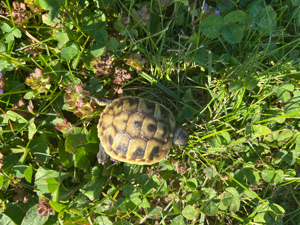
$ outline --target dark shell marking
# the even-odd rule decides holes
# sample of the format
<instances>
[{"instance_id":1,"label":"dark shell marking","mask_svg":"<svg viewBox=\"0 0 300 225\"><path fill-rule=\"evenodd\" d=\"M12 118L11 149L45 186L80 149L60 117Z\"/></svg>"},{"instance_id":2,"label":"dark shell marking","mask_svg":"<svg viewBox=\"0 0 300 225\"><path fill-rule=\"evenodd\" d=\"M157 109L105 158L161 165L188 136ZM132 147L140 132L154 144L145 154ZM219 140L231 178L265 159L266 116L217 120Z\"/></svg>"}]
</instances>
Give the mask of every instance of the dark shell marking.
<instances>
[{"instance_id":1,"label":"dark shell marking","mask_svg":"<svg viewBox=\"0 0 300 225\"><path fill-rule=\"evenodd\" d=\"M135 121L134 124L134 128L141 129L142 125L142 122L138 121Z\"/></svg>"},{"instance_id":2,"label":"dark shell marking","mask_svg":"<svg viewBox=\"0 0 300 225\"><path fill-rule=\"evenodd\" d=\"M164 159L170 149L172 142L173 132L175 124L175 119L170 110L158 103L135 97L122 97L112 102L106 107L101 115L98 126L98 135L103 146L107 154L118 160L134 164L152 164ZM125 135L126 142L124 143L123 138L119 139L120 135ZM108 129L115 130L113 133L105 131ZM149 140L152 144L148 146ZM133 142L130 140L136 140Z\"/></svg>"},{"instance_id":3,"label":"dark shell marking","mask_svg":"<svg viewBox=\"0 0 300 225\"><path fill-rule=\"evenodd\" d=\"M138 147L136 151L132 154L134 157L138 157L143 158L145 150L140 147Z\"/></svg>"},{"instance_id":4,"label":"dark shell marking","mask_svg":"<svg viewBox=\"0 0 300 225\"><path fill-rule=\"evenodd\" d=\"M147 129L151 132L155 132L157 130L157 126L153 124L149 124L147 127Z\"/></svg>"}]
</instances>

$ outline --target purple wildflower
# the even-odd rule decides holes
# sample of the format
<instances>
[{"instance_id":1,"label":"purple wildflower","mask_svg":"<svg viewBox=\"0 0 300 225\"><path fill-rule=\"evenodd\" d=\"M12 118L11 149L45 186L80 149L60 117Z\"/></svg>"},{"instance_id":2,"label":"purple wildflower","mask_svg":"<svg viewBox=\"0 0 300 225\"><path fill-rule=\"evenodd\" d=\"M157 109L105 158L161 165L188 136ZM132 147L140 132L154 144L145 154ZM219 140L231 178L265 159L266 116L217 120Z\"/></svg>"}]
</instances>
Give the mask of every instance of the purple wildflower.
<instances>
[{"instance_id":1,"label":"purple wildflower","mask_svg":"<svg viewBox=\"0 0 300 225\"><path fill-rule=\"evenodd\" d=\"M117 162L119 161L113 158L110 158L110 160L116 163Z\"/></svg>"},{"instance_id":2,"label":"purple wildflower","mask_svg":"<svg viewBox=\"0 0 300 225\"><path fill-rule=\"evenodd\" d=\"M0 88L0 95L3 94L3 89Z\"/></svg>"},{"instance_id":3,"label":"purple wildflower","mask_svg":"<svg viewBox=\"0 0 300 225\"><path fill-rule=\"evenodd\" d=\"M215 14L216 14L220 15L220 11L219 10L215 10Z\"/></svg>"},{"instance_id":4,"label":"purple wildflower","mask_svg":"<svg viewBox=\"0 0 300 225\"><path fill-rule=\"evenodd\" d=\"M207 3L203 4L202 8L201 6L202 12L203 14L207 8L207 4L205 4Z\"/></svg>"}]
</instances>

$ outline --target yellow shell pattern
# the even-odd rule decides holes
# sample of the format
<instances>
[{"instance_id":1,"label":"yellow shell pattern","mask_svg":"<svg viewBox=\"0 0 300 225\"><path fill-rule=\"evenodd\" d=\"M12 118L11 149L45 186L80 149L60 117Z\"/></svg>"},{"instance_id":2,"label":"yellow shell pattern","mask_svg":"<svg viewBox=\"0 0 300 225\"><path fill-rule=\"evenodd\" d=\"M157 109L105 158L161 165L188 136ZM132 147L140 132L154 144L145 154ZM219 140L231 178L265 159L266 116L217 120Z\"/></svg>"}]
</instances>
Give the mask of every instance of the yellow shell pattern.
<instances>
[{"instance_id":1,"label":"yellow shell pattern","mask_svg":"<svg viewBox=\"0 0 300 225\"><path fill-rule=\"evenodd\" d=\"M107 154L119 161L135 164L153 164L165 158L171 148L175 123L174 117L168 108L158 103L137 97L123 97L113 101L113 102L106 106L100 117L98 128L98 135L103 146Z\"/></svg>"}]
</instances>

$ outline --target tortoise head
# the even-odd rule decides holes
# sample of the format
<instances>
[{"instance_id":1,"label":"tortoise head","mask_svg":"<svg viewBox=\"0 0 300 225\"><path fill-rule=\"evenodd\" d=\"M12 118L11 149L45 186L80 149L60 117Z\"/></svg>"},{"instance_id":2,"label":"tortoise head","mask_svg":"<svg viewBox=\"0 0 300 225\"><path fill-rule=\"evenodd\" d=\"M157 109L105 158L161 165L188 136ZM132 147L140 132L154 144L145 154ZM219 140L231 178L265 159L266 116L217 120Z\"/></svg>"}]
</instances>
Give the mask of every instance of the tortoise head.
<instances>
[{"instance_id":1,"label":"tortoise head","mask_svg":"<svg viewBox=\"0 0 300 225\"><path fill-rule=\"evenodd\" d=\"M189 140L189 136L186 130L183 129L179 127L175 126L174 130L173 143L176 145L183 145Z\"/></svg>"}]
</instances>

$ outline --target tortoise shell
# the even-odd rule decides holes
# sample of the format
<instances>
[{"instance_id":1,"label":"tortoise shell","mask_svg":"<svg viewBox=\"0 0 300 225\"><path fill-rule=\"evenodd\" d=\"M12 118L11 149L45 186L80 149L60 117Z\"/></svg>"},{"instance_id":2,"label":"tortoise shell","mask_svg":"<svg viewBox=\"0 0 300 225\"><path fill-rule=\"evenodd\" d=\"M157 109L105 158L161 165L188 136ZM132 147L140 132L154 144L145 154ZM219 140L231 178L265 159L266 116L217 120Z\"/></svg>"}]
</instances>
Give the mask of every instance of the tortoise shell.
<instances>
[{"instance_id":1,"label":"tortoise shell","mask_svg":"<svg viewBox=\"0 0 300 225\"><path fill-rule=\"evenodd\" d=\"M98 135L102 145L108 155L117 160L134 164L153 164L165 158L171 148L175 123L175 119L169 109L159 103L136 97L121 97L108 104L102 113L98 125Z\"/></svg>"}]
</instances>

